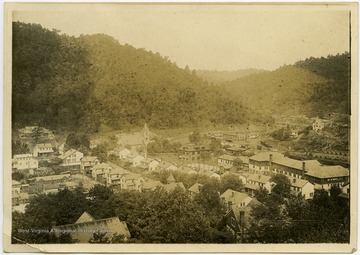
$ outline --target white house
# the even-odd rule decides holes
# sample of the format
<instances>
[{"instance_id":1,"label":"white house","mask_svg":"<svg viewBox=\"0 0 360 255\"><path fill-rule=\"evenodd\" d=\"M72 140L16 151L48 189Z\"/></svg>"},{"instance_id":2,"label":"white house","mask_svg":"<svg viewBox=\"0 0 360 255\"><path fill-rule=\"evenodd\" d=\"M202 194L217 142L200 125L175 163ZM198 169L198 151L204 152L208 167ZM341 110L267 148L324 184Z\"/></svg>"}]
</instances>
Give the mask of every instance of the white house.
<instances>
[{"instance_id":1,"label":"white house","mask_svg":"<svg viewBox=\"0 0 360 255\"><path fill-rule=\"evenodd\" d=\"M312 125L312 129L316 132L317 132L321 131L324 127L324 123L321 119L317 118L316 118Z\"/></svg>"},{"instance_id":2,"label":"white house","mask_svg":"<svg viewBox=\"0 0 360 255\"><path fill-rule=\"evenodd\" d=\"M163 162L160 162L156 168L157 171L167 170L168 171L175 171L177 170L177 166L175 166L175 165L171 163L166 161L161 161Z\"/></svg>"},{"instance_id":3,"label":"white house","mask_svg":"<svg viewBox=\"0 0 360 255\"><path fill-rule=\"evenodd\" d=\"M270 182L271 177L266 175L254 174L248 176L245 187L245 191L252 196L256 195L255 194L255 191L261 188L262 188L266 189L268 193L271 193L272 189L276 184L272 182Z\"/></svg>"},{"instance_id":4,"label":"white house","mask_svg":"<svg viewBox=\"0 0 360 255\"><path fill-rule=\"evenodd\" d=\"M15 180L12 180L12 193L20 193L21 191L21 183Z\"/></svg>"},{"instance_id":5,"label":"white house","mask_svg":"<svg viewBox=\"0 0 360 255\"><path fill-rule=\"evenodd\" d=\"M293 193L297 195L300 194L306 199L312 199L314 195L315 189L313 184L306 180L302 179L298 179L294 178L295 179L290 180L291 184L290 188Z\"/></svg>"},{"instance_id":6,"label":"white house","mask_svg":"<svg viewBox=\"0 0 360 255\"><path fill-rule=\"evenodd\" d=\"M161 163L159 161L149 158L145 158L139 163L141 163L139 167L143 168L144 170L153 171L157 168L156 167Z\"/></svg>"},{"instance_id":7,"label":"white house","mask_svg":"<svg viewBox=\"0 0 360 255\"><path fill-rule=\"evenodd\" d=\"M108 177L112 170L112 168L109 164L103 163L99 163L101 164L95 164L97 165L93 166L92 172L92 176L94 180L107 180Z\"/></svg>"},{"instance_id":8,"label":"white house","mask_svg":"<svg viewBox=\"0 0 360 255\"><path fill-rule=\"evenodd\" d=\"M81 159L83 158L84 154L74 149L71 149L67 151L63 154L58 157L59 158L63 161L62 165L65 166L80 166L81 164Z\"/></svg>"},{"instance_id":9,"label":"white house","mask_svg":"<svg viewBox=\"0 0 360 255\"><path fill-rule=\"evenodd\" d=\"M225 203L230 204L238 208L245 207L252 201L252 198L250 197L245 193L240 192L229 189L225 191L220 197Z\"/></svg>"},{"instance_id":10,"label":"white house","mask_svg":"<svg viewBox=\"0 0 360 255\"><path fill-rule=\"evenodd\" d=\"M132 164L132 167L135 167L140 166L141 162L144 158L144 157L138 154L129 154L127 157L128 162Z\"/></svg>"},{"instance_id":11,"label":"white house","mask_svg":"<svg viewBox=\"0 0 360 255\"><path fill-rule=\"evenodd\" d=\"M36 144L36 145L33 149L33 156L36 157L51 155L54 151L51 143L45 143L43 144Z\"/></svg>"},{"instance_id":12,"label":"white house","mask_svg":"<svg viewBox=\"0 0 360 255\"><path fill-rule=\"evenodd\" d=\"M120 181L121 187L121 189L128 190L135 190L140 192L142 191L142 187L145 181L143 177L141 175L134 173L128 172L122 176Z\"/></svg>"},{"instance_id":13,"label":"white house","mask_svg":"<svg viewBox=\"0 0 360 255\"><path fill-rule=\"evenodd\" d=\"M113 164L111 164L112 167L110 171L107 175L106 183L108 186L121 185L121 179L124 175L129 173L130 172L118 166L113 166Z\"/></svg>"},{"instance_id":14,"label":"white house","mask_svg":"<svg viewBox=\"0 0 360 255\"><path fill-rule=\"evenodd\" d=\"M113 150L113 154L117 156L121 159L126 159L128 156L129 155L131 154L131 151L128 149L124 147L118 147Z\"/></svg>"},{"instance_id":15,"label":"white house","mask_svg":"<svg viewBox=\"0 0 360 255\"><path fill-rule=\"evenodd\" d=\"M220 180L221 178L221 176L215 172L214 171L201 169L198 173L206 176L209 177L215 178Z\"/></svg>"},{"instance_id":16,"label":"white house","mask_svg":"<svg viewBox=\"0 0 360 255\"><path fill-rule=\"evenodd\" d=\"M12 168L19 170L33 169L37 169L38 167L38 160L34 158L32 154L16 154L18 155L14 155L12 164L13 164Z\"/></svg>"},{"instance_id":17,"label":"white house","mask_svg":"<svg viewBox=\"0 0 360 255\"><path fill-rule=\"evenodd\" d=\"M91 172L94 166L100 163L96 156L86 156L81 159L81 164L80 169L86 172Z\"/></svg>"}]
</instances>

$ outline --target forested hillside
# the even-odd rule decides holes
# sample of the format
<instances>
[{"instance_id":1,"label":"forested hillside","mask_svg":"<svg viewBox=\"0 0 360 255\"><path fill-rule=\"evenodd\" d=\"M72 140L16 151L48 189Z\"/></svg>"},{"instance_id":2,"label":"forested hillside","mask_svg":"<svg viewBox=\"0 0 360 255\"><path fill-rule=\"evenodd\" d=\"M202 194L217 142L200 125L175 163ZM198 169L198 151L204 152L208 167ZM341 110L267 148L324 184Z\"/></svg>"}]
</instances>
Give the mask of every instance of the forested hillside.
<instances>
[{"instance_id":1,"label":"forested hillside","mask_svg":"<svg viewBox=\"0 0 360 255\"><path fill-rule=\"evenodd\" d=\"M265 70L255 69L239 69L241 70L229 71L220 71L200 70L196 70L196 75L201 78L207 81L211 84L216 84L229 81L238 79L253 74L266 72Z\"/></svg>"},{"instance_id":2,"label":"forested hillside","mask_svg":"<svg viewBox=\"0 0 360 255\"><path fill-rule=\"evenodd\" d=\"M349 109L349 101L348 70L349 62L347 53L320 59L311 58L289 66L284 66L272 72L249 70L250 74L238 79L211 86L194 71L179 68L166 57L141 49L137 49L129 45L120 45L114 38L102 34L73 37L43 28L39 25L16 22L13 25L13 73L12 114L14 127L34 124L55 129L79 129L96 133L101 125L116 129L122 129L141 125L146 121L151 127L168 128L214 124L234 124L243 123L254 117L253 111L267 113L320 115L332 112L348 113ZM225 71L222 75L228 79L239 74Z\"/></svg>"},{"instance_id":3,"label":"forested hillside","mask_svg":"<svg viewBox=\"0 0 360 255\"><path fill-rule=\"evenodd\" d=\"M350 69L349 54L345 53L337 56L329 56L326 58L312 58L297 62L296 64L284 66L272 72L264 72L247 76L236 80L223 83L218 86L226 90L239 96L242 100L245 106L274 113L289 114L304 114L312 116L319 116L333 112L344 113L349 113L349 87L349 73Z\"/></svg>"},{"instance_id":4,"label":"forested hillside","mask_svg":"<svg viewBox=\"0 0 360 255\"><path fill-rule=\"evenodd\" d=\"M205 82L187 69L181 69L167 59L158 54L135 48L129 45L121 45L112 37L100 34L96 35L86 35L75 38L42 28L40 25L15 22L13 26L13 123L20 125L33 123L54 128L67 127L74 129L80 128L89 131L97 131L101 124L117 129L134 126L147 122L154 127L177 127L208 123L241 123L245 121L246 112L237 98L225 93L219 88L208 88Z\"/></svg>"},{"instance_id":5,"label":"forested hillside","mask_svg":"<svg viewBox=\"0 0 360 255\"><path fill-rule=\"evenodd\" d=\"M329 112L350 113L351 104L350 99L350 68L351 64L350 59L350 54L347 52L342 54L338 54L335 56L329 56L326 58L309 58L303 61L298 61L295 65L327 79L325 83L320 86L314 86L311 96L309 100L313 103L313 108L318 110L320 113Z\"/></svg>"}]
</instances>

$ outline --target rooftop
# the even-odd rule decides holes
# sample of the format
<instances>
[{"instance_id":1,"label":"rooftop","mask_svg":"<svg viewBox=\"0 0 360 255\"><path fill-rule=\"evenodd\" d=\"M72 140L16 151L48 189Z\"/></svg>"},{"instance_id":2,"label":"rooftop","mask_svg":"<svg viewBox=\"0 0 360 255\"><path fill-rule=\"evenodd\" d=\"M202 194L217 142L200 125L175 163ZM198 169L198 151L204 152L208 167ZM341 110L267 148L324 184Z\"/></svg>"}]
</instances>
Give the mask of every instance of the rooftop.
<instances>
[{"instance_id":1,"label":"rooftop","mask_svg":"<svg viewBox=\"0 0 360 255\"><path fill-rule=\"evenodd\" d=\"M59 156L60 159L64 159L73 154L74 153L78 152L78 151L74 149L69 149L71 150L66 151L64 154Z\"/></svg>"},{"instance_id":2,"label":"rooftop","mask_svg":"<svg viewBox=\"0 0 360 255\"><path fill-rule=\"evenodd\" d=\"M266 183L270 181L271 177L266 175L256 174L249 174L248 180L255 181L261 183Z\"/></svg>"},{"instance_id":3,"label":"rooftop","mask_svg":"<svg viewBox=\"0 0 360 255\"><path fill-rule=\"evenodd\" d=\"M270 155L271 153L273 157L273 161L279 159L280 159L284 157L284 155L278 152L264 152L257 154L249 158L252 160L257 161L269 161L270 157Z\"/></svg>"},{"instance_id":4,"label":"rooftop","mask_svg":"<svg viewBox=\"0 0 360 255\"><path fill-rule=\"evenodd\" d=\"M247 194L241 192L235 191L231 189L229 189L225 191L220 197L226 201L227 202L231 201L233 205L237 205L244 201L245 199L250 198Z\"/></svg>"},{"instance_id":5,"label":"rooftop","mask_svg":"<svg viewBox=\"0 0 360 255\"><path fill-rule=\"evenodd\" d=\"M187 190L194 193L199 193L200 191L200 189L203 185L204 184L196 183Z\"/></svg>"},{"instance_id":6,"label":"rooftop","mask_svg":"<svg viewBox=\"0 0 360 255\"><path fill-rule=\"evenodd\" d=\"M236 159L236 157L234 156L229 155L225 154L222 155L218 157L218 159L222 159L232 161Z\"/></svg>"},{"instance_id":7,"label":"rooftop","mask_svg":"<svg viewBox=\"0 0 360 255\"><path fill-rule=\"evenodd\" d=\"M308 172L305 173L305 175L314 177L319 178L325 178L344 177L348 177L349 175L349 170L341 166L333 166L317 165L319 166L314 166L309 169Z\"/></svg>"}]
</instances>

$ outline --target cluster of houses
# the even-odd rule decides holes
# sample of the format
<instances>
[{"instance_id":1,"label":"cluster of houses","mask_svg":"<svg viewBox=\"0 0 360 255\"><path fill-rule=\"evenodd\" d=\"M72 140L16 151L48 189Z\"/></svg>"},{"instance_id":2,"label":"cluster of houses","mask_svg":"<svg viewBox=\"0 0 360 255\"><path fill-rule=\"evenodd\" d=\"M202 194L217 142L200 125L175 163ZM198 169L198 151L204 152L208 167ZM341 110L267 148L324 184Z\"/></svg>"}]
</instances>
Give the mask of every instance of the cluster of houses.
<instances>
[{"instance_id":1,"label":"cluster of houses","mask_svg":"<svg viewBox=\"0 0 360 255\"><path fill-rule=\"evenodd\" d=\"M332 186L339 186L343 192L341 196L349 199L349 170L341 166L333 166L323 165L316 160L297 160L289 158L278 152L262 152L252 156L244 156L249 149L248 145L234 144L225 148L222 155L218 156L216 165L198 163L202 153L211 151L208 145L185 144L179 150L181 164L172 163L161 159L148 157L146 147L148 141L144 144L144 135L135 134L130 137L120 135L121 145L107 153L113 155L123 163L122 167L109 162L101 162L96 156L86 156L80 151L73 149L65 151L62 144L58 149L59 154L55 155L55 150L51 143L36 144L33 148L31 154L14 155L12 163L13 171L26 172L33 177L22 183L12 180L12 202L14 207L24 206L33 194L46 193L55 193L63 189L74 189L80 185L79 180L74 178L70 172L64 172L60 174L55 174L50 170L39 166L39 161L56 157L61 160L61 166L76 170L84 176L91 178L93 182L126 190L131 190L141 192L151 191L161 187L168 191L178 188L186 190L182 182L177 182L171 173L165 183L145 177L140 173L147 172L176 171L188 174L201 174L208 177L220 179L228 175L241 180L244 186L242 192L228 190L219 196L227 204L229 209L225 218L230 229L235 233L241 232L241 227L245 227L251 219L250 213L251 207L259 203L255 197L256 191L262 189L270 193L277 184L270 180L273 174L283 174L290 179L290 187L292 194L299 194L306 199L312 199L316 189L323 189L329 191ZM202 183L196 183L186 191L192 198L201 191ZM77 228L85 223L80 221L68 226L58 226L62 228ZM85 214L88 220L87 224L94 224L98 222L90 216ZM145 150L142 155L136 151L138 147L144 148L145 144ZM112 219L108 221L119 223L117 219ZM136 147L128 147L130 142ZM234 136L227 139L235 140ZM148 140L150 135L145 136Z\"/></svg>"}]
</instances>

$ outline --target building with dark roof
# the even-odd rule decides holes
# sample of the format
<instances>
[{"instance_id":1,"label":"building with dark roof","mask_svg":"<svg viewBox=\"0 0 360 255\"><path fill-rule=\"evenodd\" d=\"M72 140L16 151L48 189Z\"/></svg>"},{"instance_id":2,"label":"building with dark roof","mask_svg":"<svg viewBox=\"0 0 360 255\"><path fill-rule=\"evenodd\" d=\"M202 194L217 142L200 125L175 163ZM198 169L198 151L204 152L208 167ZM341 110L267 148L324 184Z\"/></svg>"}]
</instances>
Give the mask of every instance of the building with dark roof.
<instances>
[{"instance_id":1,"label":"building with dark roof","mask_svg":"<svg viewBox=\"0 0 360 255\"><path fill-rule=\"evenodd\" d=\"M102 219L95 220L91 215L86 212L84 212L74 224L63 225L54 227L51 231L57 234L65 233L69 233L74 240L78 243L88 243L95 233L101 233L105 234L105 238L111 238L118 235L123 237L124 241L130 238L130 233L127 226L125 222L120 221L118 217L114 217Z\"/></svg>"}]
</instances>

